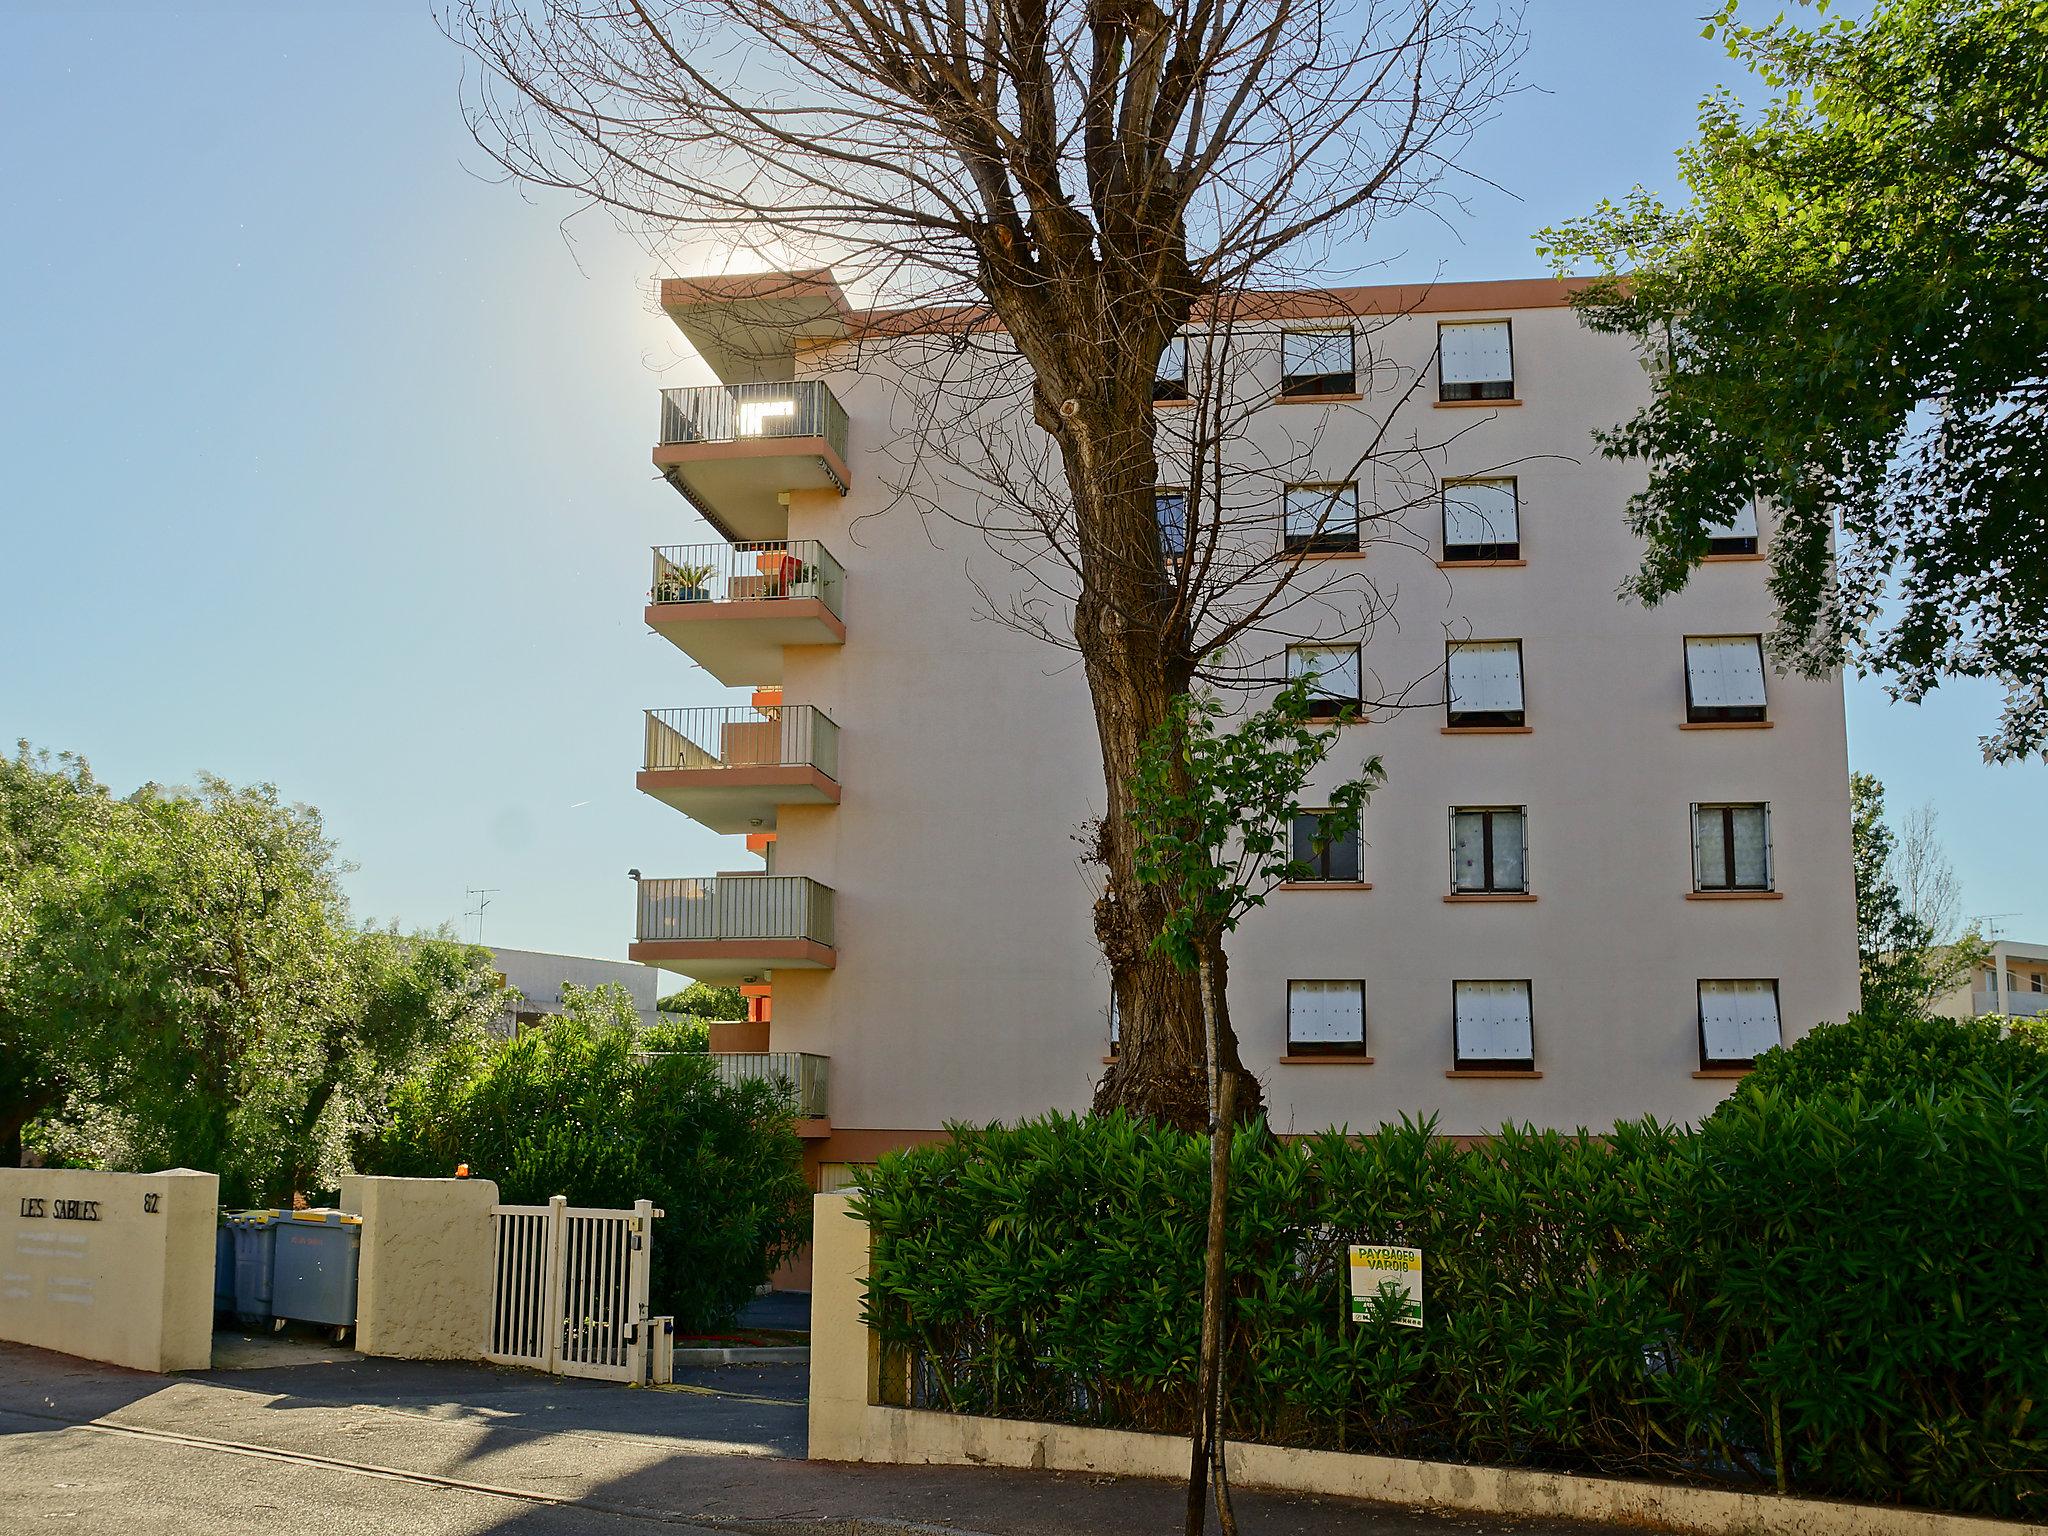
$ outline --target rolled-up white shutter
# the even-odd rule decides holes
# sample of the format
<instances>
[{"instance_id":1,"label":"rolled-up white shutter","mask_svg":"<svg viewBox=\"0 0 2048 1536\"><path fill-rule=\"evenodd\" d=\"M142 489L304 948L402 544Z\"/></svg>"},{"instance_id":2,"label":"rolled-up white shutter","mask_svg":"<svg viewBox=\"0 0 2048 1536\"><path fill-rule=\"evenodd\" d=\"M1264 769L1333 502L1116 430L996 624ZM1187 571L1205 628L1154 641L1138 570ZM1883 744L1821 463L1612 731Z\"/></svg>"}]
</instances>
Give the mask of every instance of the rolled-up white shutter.
<instances>
[{"instance_id":1,"label":"rolled-up white shutter","mask_svg":"<svg viewBox=\"0 0 2048 1536\"><path fill-rule=\"evenodd\" d=\"M1725 523L1709 526L1706 531L1709 537L1717 539L1758 537L1758 523L1754 503L1745 503L1734 511Z\"/></svg>"},{"instance_id":2,"label":"rolled-up white shutter","mask_svg":"<svg viewBox=\"0 0 2048 1536\"><path fill-rule=\"evenodd\" d=\"M1288 990L1288 1036L1290 1043L1312 1045L1363 1044L1364 1034L1362 983L1355 981L1291 981Z\"/></svg>"},{"instance_id":3,"label":"rolled-up white shutter","mask_svg":"<svg viewBox=\"0 0 2048 1536\"><path fill-rule=\"evenodd\" d=\"M1685 640L1690 702L1697 708L1764 707L1766 700L1764 669L1760 636L1731 636L1727 637L1692 637Z\"/></svg>"},{"instance_id":4,"label":"rolled-up white shutter","mask_svg":"<svg viewBox=\"0 0 2048 1536\"><path fill-rule=\"evenodd\" d=\"M1293 646L1288 649L1289 678L1297 678L1312 672L1318 674L1314 692L1320 696L1345 699L1358 699L1360 695L1360 671L1358 646Z\"/></svg>"},{"instance_id":5,"label":"rolled-up white shutter","mask_svg":"<svg viewBox=\"0 0 2048 1536\"><path fill-rule=\"evenodd\" d=\"M1533 1037L1530 989L1527 981L1460 981L1453 984L1457 1058L1462 1061L1525 1061L1533 1059Z\"/></svg>"},{"instance_id":6,"label":"rolled-up white shutter","mask_svg":"<svg viewBox=\"0 0 2048 1536\"><path fill-rule=\"evenodd\" d=\"M1447 547L1509 544L1519 541L1517 483L1513 478L1454 482L1444 487L1444 542Z\"/></svg>"},{"instance_id":7,"label":"rolled-up white shutter","mask_svg":"<svg viewBox=\"0 0 2048 1536\"><path fill-rule=\"evenodd\" d=\"M1523 708L1520 644L1515 641L1470 641L1451 643L1448 655L1450 708L1453 713L1520 712Z\"/></svg>"},{"instance_id":8,"label":"rolled-up white shutter","mask_svg":"<svg viewBox=\"0 0 2048 1536\"><path fill-rule=\"evenodd\" d=\"M1506 321L1441 324L1439 328L1439 362L1441 382L1445 384L1475 384L1511 382L1513 378L1510 327Z\"/></svg>"},{"instance_id":9,"label":"rolled-up white shutter","mask_svg":"<svg viewBox=\"0 0 2048 1536\"><path fill-rule=\"evenodd\" d=\"M1698 984L1703 1055L1705 1064L1748 1062L1782 1042L1776 982L1771 980L1703 980Z\"/></svg>"}]
</instances>

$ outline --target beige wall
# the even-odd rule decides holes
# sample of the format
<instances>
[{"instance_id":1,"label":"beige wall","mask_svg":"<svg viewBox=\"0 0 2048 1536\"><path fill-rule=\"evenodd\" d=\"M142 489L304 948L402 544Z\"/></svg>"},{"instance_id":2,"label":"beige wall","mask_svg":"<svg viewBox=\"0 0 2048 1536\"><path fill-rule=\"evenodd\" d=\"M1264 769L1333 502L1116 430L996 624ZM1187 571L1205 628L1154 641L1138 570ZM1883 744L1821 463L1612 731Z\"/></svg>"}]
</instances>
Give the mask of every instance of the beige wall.
<instances>
[{"instance_id":1,"label":"beige wall","mask_svg":"<svg viewBox=\"0 0 2048 1536\"><path fill-rule=\"evenodd\" d=\"M200 1370L210 1365L218 1198L217 1175L180 1169L145 1175L74 1170L0 1169L0 1339L148 1371Z\"/></svg>"},{"instance_id":2,"label":"beige wall","mask_svg":"<svg viewBox=\"0 0 2048 1536\"><path fill-rule=\"evenodd\" d=\"M486 1347L493 1269L492 1207L499 1201L497 1184L488 1179L419 1179L349 1176L342 1180L340 1207L363 1217L355 1346L364 1354L419 1359L480 1359Z\"/></svg>"},{"instance_id":3,"label":"beige wall","mask_svg":"<svg viewBox=\"0 0 2048 1536\"><path fill-rule=\"evenodd\" d=\"M1365 819L1364 892L1279 892L1233 943L1230 1000L1247 1062L1262 1076L1275 1125L1292 1131L1434 1113L1448 1133L1481 1133L1510 1118L1567 1127L1644 1114L1696 1120L1729 1089L1698 1078L1696 980L1719 977L1777 978L1786 1037L1849 1012L1857 999L1841 683L1771 675L1769 730L1684 731L1684 635L1769 631L1772 611L1762 562L1709 563L1687 590L1653 611L1615 597L1639 555L1621 514L1642 470L1599 458L1589 434L1624 417L1643 393L1642 372L1623 342L1587 333L1565 309L1514 313L1519 407L1436 412L1430 386L1406 412L1422 436L1464 435L1431 456L1445 477L1511 471L1520 479L1524 568L1441 572L1433 513L1411 518L1419 549L1378 546L1355 564L1397 607L1370 637L1365 662L1390 686L1419 679L1425 707L1347 731L1327 771L1334 777L1381 753L1389 778ZM1085 1105L1102 1068L1108 987L1088 926L1093 891L1071 835L1101 807L1100 769L1084 681L1065 653L978 616L969 576L1002 593L1008 576L979 534L897 505L883 455L898 426L881 355L872 349L825 376L851 413L852 494L794 493L789 535L823 540L846 566L846 645L789 650L784 697L824 708L841 724L842 805L782 810L775 866L837 889L838 968L776 975L774 1046L833 1057L833 1129L918 1127ZM1719 798L1770 801L1779 900L1690 902L1690 804ZM1453 980L1530 979L1540 1081L1449 1080ZM1444 737L1440 669L1446 632L1522 640L1530 735ZM1458 803L1527 805L1533 904L1448 905L1448 808ZM1286 980L1363 978L1373 1065L1283 1065ZM1336 475L1362 451L1371 420L1359 406L1285 406L1263 413L1259 454L1291 462L1288 480ZM1428 358L1439 315L1395 320L1372 344L1412 368Z\"/></svg>"}]
</instances>

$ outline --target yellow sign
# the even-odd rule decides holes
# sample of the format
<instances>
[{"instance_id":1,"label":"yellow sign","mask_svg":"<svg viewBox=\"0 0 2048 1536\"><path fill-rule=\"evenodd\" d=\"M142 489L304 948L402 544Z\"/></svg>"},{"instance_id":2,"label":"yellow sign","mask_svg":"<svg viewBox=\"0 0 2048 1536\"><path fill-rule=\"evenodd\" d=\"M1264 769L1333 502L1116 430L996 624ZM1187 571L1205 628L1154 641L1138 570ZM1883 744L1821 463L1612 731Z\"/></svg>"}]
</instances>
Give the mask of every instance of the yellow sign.
<instances>
[{"instance_id":1,"label":"yellow sign","mask_svg":"<svg viewBox=\"0 0 2048 1536\"><path fill-rule=\"evenodd\" d=\"M1373 1300L1384 1295L1398 1308L1391 1319L1400 1326L1421 1327L1423 1322L1422 1250L1415 1248L1373 1245L1349 1245L1350 1317L1353 1322L1367 1321L1373 1314Z\"/></svg>"}]
</instances>

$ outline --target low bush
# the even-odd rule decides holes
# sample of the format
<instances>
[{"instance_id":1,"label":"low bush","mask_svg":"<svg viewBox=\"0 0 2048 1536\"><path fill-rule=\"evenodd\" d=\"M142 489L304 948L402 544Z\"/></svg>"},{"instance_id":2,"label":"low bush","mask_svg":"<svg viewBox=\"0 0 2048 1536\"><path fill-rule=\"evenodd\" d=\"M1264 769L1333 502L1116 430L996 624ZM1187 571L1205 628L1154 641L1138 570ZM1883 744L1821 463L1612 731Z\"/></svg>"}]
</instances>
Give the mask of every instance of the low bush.
<instances>
[{"instance_id":1,"label":"low bush","mask_svg":"<svg viewBox=\"0 0 2048 1536\"><path fill-rule=\"evenodd\" d=\"M560 1193L573 1205L618 1208L648 1198L666 1214L655 1226L650 1283L651 1304L691 1332L723 1326L807 1234L809 1194L791 1110L776 1086L758 1081L724 1086L703 1054L648 1055L629 1023L573 1017L553 1019L514 1038L454 1050L395 1094L385 1128L359 1155L364 1172L443 1177L465 1162L475 1176L495 1179L507 1203L541 1203Z\"/></svg>"},{"instance_id":2,"label":"low bush","mask_svg":"<svg viewBox=\"0 0 2048 1536\"><path fill-rule=\"evenodd\" d=\"M1855 1090L1806 1101L1750 1086L1699 1132L1626 1123L1604 1138L1510 1128L1464 1149L1409 1121L1362 1140L1338 1134L1287 1143L1256 1130L1237 1142L1230 1214L1229 1433L1275 1443L1489 1463L1782 1484L1801 1491L2015 1515L2037 1511L2048 1475L2048 1442L2033 1407L2048 1396L2048 1119L2031 1100L1962 1093L1874 1103ZM867 1308L912 1402L956 1411L1185 1433L1191 1418L1207 1176L1204 1140L1123 1119L1053 1117L1010 1128L955 1131L952 1141L886 1157L856 1199L875 1239ZM1414 1245L1424 1251L1425 1327L1343 1322L1346 1244Z\"/></svg>"},{"instance_id":3,"label":"low bush","mask_svg":"<svg viewBox=\"0 0 2048 1536\"><path fill-rule=\"evenodd\" d=\"M1922 1091L1946 1094L1953 1091L2048 1099L2048 1040L2037 1031L2007 1028L1990 1018L1962 1020L1866 1012L1841 1023L1819 1025L1791 1045L1765 1052L1744 1085L1802 1098L1856 1089L1868 1097L1911 1097Z\"/></svg>"}]
</instances>

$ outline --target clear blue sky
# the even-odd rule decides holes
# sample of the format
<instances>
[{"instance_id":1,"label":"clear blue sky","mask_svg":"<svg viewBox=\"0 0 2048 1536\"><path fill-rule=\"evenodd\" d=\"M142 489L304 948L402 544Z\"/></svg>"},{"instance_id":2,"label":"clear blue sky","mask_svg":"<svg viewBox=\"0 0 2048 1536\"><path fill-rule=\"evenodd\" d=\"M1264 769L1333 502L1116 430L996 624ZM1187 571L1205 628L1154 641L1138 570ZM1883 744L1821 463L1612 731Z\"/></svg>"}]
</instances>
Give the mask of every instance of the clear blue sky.
<instances>
[{"instance_id":1,"label":"clear blue sky","mask_svg":"<svg viewBox=\"0 0 2048 1536\"><path fill-rule=\"evenodd\" d=\"M359 915L422 925L462 921L469 886L497 887L484 937L516 946L622 956L632 925L626 869L692 874L745 863L734 840L719 839L633 790L643 706L720 703L724 692L639 624L647 545L703 537L703 527L648 466L657 385L678 356L648 298L655 265L594 216L560 228L567 207L486 181L457 111L462 59L419 4L62 5L16 0L0 13L0 159L7 191L0 282L10 299L0 354L0 738L82 751L117 790L209 770L320 806L348 858ZM1515 195L1478 189L1453 226L1417 219L1384 248L1388 279L1535 274L1530 233L1638 180L1663 187L1699 95L1729 69L1687 5L1530 0L1530 93L1509 104L1468 164ZM1975 745L1995 706L1987 690L1958 687L1917 711L1888 705L1876 683L1850 684L1851 760L1885 779L1897 807L1934 799L1970 906L2014 935L2048 940L2048 903L2035 854L2048 843L2048 768L1985 768Z\"/></svg>"}]
</instances>

